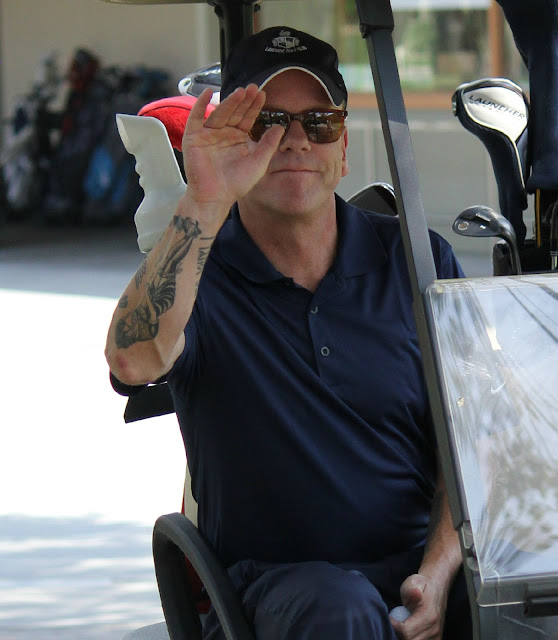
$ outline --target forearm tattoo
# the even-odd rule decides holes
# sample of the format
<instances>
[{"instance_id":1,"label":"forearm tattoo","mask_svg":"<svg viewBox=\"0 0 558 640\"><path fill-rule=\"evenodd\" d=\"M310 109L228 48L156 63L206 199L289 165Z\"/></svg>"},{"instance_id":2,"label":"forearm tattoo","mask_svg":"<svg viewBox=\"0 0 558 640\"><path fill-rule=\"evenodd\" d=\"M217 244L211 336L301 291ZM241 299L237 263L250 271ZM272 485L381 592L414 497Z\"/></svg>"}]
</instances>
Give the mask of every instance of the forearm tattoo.
<instances>
[{"instance_id":1,"label":"forearm tattoo","mask_svg":"<svg viewBox=\"0 0 558 640\"><path fill-rule=\"evenodd\" d=\"M115 341L118 348L126 348L138 342L151 340L157 336L159 329L159 318L174 305L176 291L176 275L181 272L181 263L188 253L194 240L202 234L198 222L191 219L174 216L171 224L185 234L159 258L150 281L145 282L145 292L141 301L136 308L130 311L117 322L115 330ZM145 260L135 275L135 285L138 290L142 284L146 273ZM119 308L128 308L128 297L124 295L118 304ZM197 272L201 274L199 256L198 258Z\"/></svg>"},{"instance_id":2,"label":"forearm tattoo","mask_svg":"<svg viewBox=\"0 0 558 640\"><path fill-rule=\"evenodd\" d=\"M144 260L142 264L137 271L135 275L135 284L137 290L140 286L146 271L146 260Z\"/></svg>"}]
</instances>

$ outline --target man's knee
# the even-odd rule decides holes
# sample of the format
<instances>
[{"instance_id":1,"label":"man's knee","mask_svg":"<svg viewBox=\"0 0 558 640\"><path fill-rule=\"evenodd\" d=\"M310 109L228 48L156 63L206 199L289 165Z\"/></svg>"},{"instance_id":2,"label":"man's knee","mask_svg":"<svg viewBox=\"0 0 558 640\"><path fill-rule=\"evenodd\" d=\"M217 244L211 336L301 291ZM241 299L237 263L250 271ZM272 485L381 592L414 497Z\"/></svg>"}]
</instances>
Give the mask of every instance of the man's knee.
<instances>
[{"instance_id":1,"label":"man's knee","mask_svg":"<svg viewBox=\"0 0 558 640\"><path fill-rule=\"evenodd\" d=\"M338 640L342 638L349 640L372 639L390 640L394 638L386 607L375 587L359 572L342 569L324 562L309 562L305 563L278 566L265 572L246 590L243 600L249 616L253 622L257 637L267 640L286 640L292 638L298 640Z\"/></svg>"}]
</instances>

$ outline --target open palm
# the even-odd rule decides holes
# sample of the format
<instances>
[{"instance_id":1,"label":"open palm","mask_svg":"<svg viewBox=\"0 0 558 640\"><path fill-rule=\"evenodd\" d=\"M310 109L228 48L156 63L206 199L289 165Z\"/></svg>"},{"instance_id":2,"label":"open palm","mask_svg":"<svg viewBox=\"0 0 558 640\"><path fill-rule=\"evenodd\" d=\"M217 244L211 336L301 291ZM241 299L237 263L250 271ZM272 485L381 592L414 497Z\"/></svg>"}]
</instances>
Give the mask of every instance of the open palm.
<instances>
[{"instance_id":1,"label":"open palm","mask_svg":"<svg viewBox=\"0 0 558 640\"><path fill-rule=\"evenodd\" d=\"M211 98L211 89L205 89L192 109L186 125L182 147L190 197L201 203L214 203L228 208L254 186L265 173L270 161L278 146L284 132L280 126L270 129L257 144L251 140L248 133L265 102L265 93L255 85L249 85L246 89L238 88L230 95L204 120L205 110Z\"/></svg>"}]
</instances>

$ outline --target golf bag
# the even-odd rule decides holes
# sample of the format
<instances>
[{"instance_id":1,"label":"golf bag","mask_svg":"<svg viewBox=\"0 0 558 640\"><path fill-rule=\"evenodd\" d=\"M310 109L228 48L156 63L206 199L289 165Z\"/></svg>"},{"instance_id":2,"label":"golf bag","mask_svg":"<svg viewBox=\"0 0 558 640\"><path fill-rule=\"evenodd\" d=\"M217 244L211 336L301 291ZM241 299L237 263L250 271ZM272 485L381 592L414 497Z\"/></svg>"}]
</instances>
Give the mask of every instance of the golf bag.
<instances>
[{"instance_id":1,"label":"golf bag","mask_svg":"<svg viewBox=\"0 0 558 640\"><path fill-rule=\"evenodd\" d=\"M453 227L456 232L463 235L492 236L505 237L504 242L496 243L493 253L493 275L510 275L521 272L545 271L551 269L550 254L553 250L552 225L552 216L556 210L553 206L556 193L548 204L543 203L540 193L535 208L545 215L536 215L534 237L528 237L523 215L528 206L527 182L532 162L529 135L529 102L521 88L509 80L501 78L487 78L460 85L455 91L452 101L454 114L465 128L479 138L489 153L498 190L499 207L504 219L480 206L477 220L473 219L471 209L467 210L466 221L461 213ZM483 220L487 220L487 214L491 222L483 226Z\"/></svg>"},{"instance_id":2,"label":"golf bag","mask_svg":"<svg viewBox=\"0 0 558 640\"><path fill-rule=\"evenodd\" d=\"M16 103L12 117L8 121L8 127L5 133L5 141L3 150L0 156L0 201L3 218L14 220L23 219L38 208L44 194L53 146L52 135L59 127L59 115L50 109L51 104L57 96L61 79L59 75L56 54L49 54L40 61L30 92L22 96Z\"/></svg>"},{"instance_id":3,"label":"golf bag","mask_svg":"<svg viewBox=\"0 0 558 640\"><path fill-rule=\"evenodd\" d=\"M162 70L139 68L132 71L123 72L119 85L115 91L110 106L110 113L100 140L92 152L83 183L84 200L81 212L83 222L94 224L117 224L127 220L131 220L144 195L135 170L135 161L122 144L117 128L115 114L119 113L135 115L148 100L161 97L167 90L168 74Z\"/></svg>"},{"instance_id":4,"label":"golf bag","mask_svg":"<svg viewBox=\"0 0 558 640\"><path fill-rule=\"evenodd\" d=\"M490 156L498 188L500 210L512 224L520 247L525 240L526 230L523 220L523 212L528 206L526 189L525 188L529 164L527 139L528 135L529 101L519 86L506 79L497 79L488 78L464 84L457 88L452 101L454 112L464 127L476 135L484 144Z\"/></svg>"},{"instance_id":5,"label":"golf bag","mask_svg":"<svg viewBox=\"0 0 558 640\"><path fill-rule=\"evenodd\" d=\"M84 49L79 49L72 60L68 74L70 90L61 119L61 137L52 157L42 213L47 222L60 223L73 221L78 218L83 196L82 186L90 155L104 128L108 115L108 103L112 90L112 72L99 73L100 63L95 55Z\"/></svg>"}]
</instances>

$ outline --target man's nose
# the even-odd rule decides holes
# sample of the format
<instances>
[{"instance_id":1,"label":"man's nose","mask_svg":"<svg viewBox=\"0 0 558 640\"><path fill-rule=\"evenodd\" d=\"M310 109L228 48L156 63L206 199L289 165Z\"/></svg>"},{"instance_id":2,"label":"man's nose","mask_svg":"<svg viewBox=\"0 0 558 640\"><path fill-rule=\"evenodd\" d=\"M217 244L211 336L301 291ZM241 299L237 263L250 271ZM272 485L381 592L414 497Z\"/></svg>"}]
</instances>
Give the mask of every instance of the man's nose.
<instances>
[{"instance_id":1,"label":"man's nose","mask_svg":"<svg viewBox=\"0 0 558 640\"><path fill-rule=\"evenodd\" d=\"M278 150L282 151L293 150L291 151L310 150L310 143L301 123L295 120L291 120L289 128L283 137Z\"/></svg>"}]
</instances>

